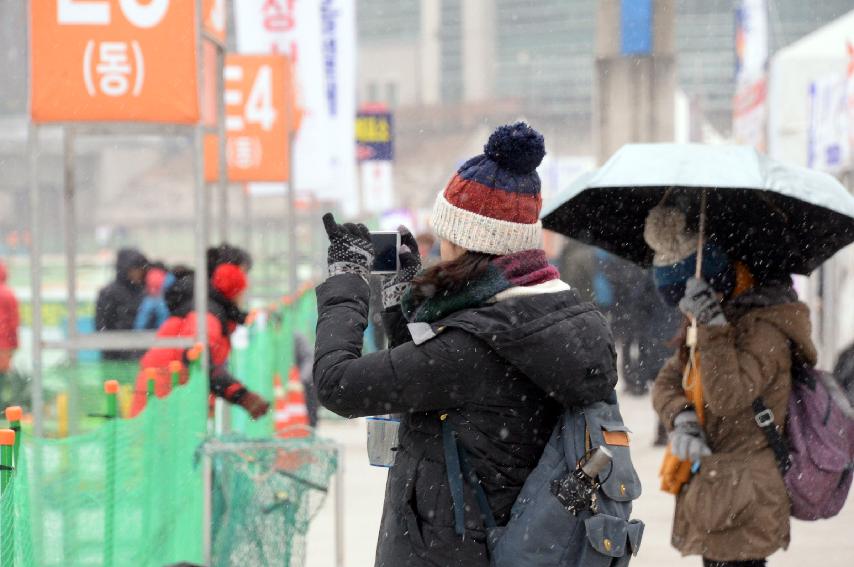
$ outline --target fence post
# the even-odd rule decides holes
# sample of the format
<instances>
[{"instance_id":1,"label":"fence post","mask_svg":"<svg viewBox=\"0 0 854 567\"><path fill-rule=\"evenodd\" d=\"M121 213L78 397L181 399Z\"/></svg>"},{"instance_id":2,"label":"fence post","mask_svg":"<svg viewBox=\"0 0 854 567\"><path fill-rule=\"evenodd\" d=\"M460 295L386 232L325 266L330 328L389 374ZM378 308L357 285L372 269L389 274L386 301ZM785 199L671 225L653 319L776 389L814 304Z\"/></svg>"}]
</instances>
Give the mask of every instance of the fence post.
<instances>
[{"instance_id":1,"label":"fence post","mask_svg":"<svg viewBox=\"0 0 854 567\"><path fill-rule=\"evenodd\" d=\"M14 447L17 437L14 430L9 429L0 429L0 494L10 499L6 492L12 480ZM8 507L13 511L2 518L4 532L4 536L11 540L11 546L4 541L0 552L0 564L4 567L13 567L15 556L14 515L14 502Z\"/></svg>"},{"instance_id":2,"label":"fence post","mask_svg":"<svg viewBox=\"0 0 854 567\"><path fill-rule=\"evenodd\" d=\"M117 423L116 419L118 412L117 396L119 389L119 383L115 380L107 380L104 384L104 390L106 402L107 436L105 451L105 479L106 491L104 521L104 567L112 567L114 563L115 501L116 431Z\"/></svg>"},{"instance_id":3,"label":"fence post","mask_svg":"<svg viewBox=\"0 0 854 567\"><path fill-rule=\"evenodd\" d=\"M14 466L17 467L21 441L21 427L20 423L23 413L21 406L11 406L6 408L5 413L6 418L9 423L9 428L15 432L14 455Z\"/></svg>"}]
</instances>

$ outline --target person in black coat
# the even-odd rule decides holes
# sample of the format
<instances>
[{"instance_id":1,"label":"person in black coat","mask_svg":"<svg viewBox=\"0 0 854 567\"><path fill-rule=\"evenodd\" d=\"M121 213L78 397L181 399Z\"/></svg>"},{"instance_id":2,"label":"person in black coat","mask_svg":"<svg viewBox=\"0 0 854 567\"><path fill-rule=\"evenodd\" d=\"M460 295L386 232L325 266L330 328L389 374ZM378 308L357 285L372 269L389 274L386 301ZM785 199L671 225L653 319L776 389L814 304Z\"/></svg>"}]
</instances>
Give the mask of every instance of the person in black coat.
<instances>
[{"instance_id":1,"label":"person in black coat","mask_svg":"<svg viewBox=\"0 0 854 567\"><path fill-rule=\"evenodd\" d=\"M460 526L455 517L442 444L442 422L449 419L483 488L498 525L505 525L522 485L537 463L562 411L611 397L616 383L616 357L608 324L592 303L585 303L563 282L541 248L539 177L535 170L544 155L542 136L524 123L498 128L484 148L485 153L466 162L438 197L431 224L441 240L442 262L422 272L415 238L402 229L401 270L384 280L382 296L390 349L361 356L362 337L367 321L370 289L366 280L374 257L369 233L363 225L337 224L330 214L323 218L330 241L328 257L330 277L317 290L319 315L315 353L314 378L321 404L338 414L349 418L381 414L402 414L393 467L389 471L375 567L487 567L489 562L484 525L471 486L464 486L465 512Z\"/></svg>"},{"instance_id":2,"label":"person in black coat","mask_svg":"<svg viewBox=\"0 0 854 567\"><path fill-rule=\"evenodd\" d=\"M145 276L149 261L139 250L132 248L119 249L116 261L116 279L100 291L96 303L95 326L97 332L109 331L132 330L140 306L145 296ZM104 351L101 356L105 360L136 360L142 355L142 351Z\"/></svg>"}]
</instances>

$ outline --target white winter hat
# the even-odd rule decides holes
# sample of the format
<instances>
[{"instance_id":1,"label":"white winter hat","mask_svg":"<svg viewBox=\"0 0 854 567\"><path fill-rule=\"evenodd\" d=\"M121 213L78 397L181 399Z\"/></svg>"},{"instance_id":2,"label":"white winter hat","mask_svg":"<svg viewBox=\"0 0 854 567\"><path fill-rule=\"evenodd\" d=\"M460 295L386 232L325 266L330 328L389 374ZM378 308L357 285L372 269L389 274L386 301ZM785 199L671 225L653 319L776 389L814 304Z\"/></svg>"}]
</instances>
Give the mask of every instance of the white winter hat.
<instances>
[{"instance_id":1,"label":"white winter hat","mask_svg":"<svg viewBox=\"0 0 854 567\"><path fill-rule=\"evenodd\" d=\"M647 244L655 251L653 266L666 266L676 264L696 252L698 241L697 234L687 228L687 221L685 213L676 208L659 205L650 210L645 221L644 238Z\"/></svg>"}]
</instances>

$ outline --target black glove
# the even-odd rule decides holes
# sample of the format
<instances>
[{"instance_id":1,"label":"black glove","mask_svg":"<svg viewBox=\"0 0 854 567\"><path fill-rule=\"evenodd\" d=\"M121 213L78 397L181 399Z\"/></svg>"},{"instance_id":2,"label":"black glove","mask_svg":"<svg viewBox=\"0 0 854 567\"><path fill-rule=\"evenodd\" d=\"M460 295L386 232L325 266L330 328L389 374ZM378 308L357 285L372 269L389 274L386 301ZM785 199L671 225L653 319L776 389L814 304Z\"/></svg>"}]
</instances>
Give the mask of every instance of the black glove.
<instances>
[{"instance_id":1,"label":"black glove","mask_svg":"<svg viewBox=\"0 0 854 567\"><path fill-rule=\"evenodd\" d=\"M401 236L401 246L399 252L399 270L395 273L384 276L382 283L382 302L385 310L399 304L411 281L421 269L421 259L416 239L406 227L401 226L397 228Z\"/></svg>"},{"instance_id":2,"label":"black glove","mask_svg":"<svg viewBox=\"0 0 854 567\"><path fill-rule=\"evenodd\" d=\"M365 225L361 224L346 223L342 225L336 223L334 217L330 212L323 216L324 226L330 241L328 252L328 272L330 277L336 275L344 273L354 273L359 275L367 281L374 259L374 251L369 231Z\"/></svg>"},{"instance_id":3,"label":"black glove","mask_svg":"<svg viewBox=\"0 0 854 567\"><path fill-rule=\"evenodd\" d=\"M685 294L679 303L680 310L686 315L694 317L699 325L721 326L727 323L721 304L710 285L702 279L692 278L687 281Z\"/></svg>"}]
</instances>

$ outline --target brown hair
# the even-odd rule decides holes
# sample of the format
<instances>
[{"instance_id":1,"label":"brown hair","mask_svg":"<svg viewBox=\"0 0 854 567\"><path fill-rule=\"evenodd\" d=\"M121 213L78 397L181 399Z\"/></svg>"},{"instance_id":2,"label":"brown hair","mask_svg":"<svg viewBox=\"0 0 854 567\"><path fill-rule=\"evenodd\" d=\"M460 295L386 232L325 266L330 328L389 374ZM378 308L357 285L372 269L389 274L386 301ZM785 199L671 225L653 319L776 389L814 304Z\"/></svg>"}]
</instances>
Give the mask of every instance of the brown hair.
<instances>
[{"instance_id":1,"label":"brown hair","mask_svg":"<svg viewBox=\"0 0 854 567\"><path fill-rule=\"evenodd\" d=\"M431 297L441 294L451 294L460 291L468 284L480 278L488 268L490 263L496 256L484 253L467 251L455 260L441 262L427 269L413 279L411 283L411 296L413 301L418 304Z\"/></svg>"}]
</instances>

